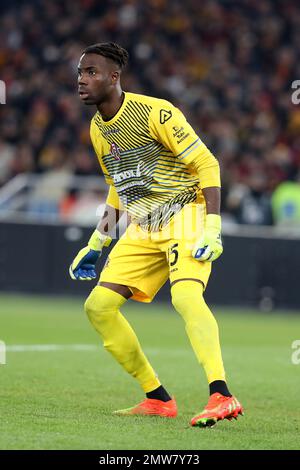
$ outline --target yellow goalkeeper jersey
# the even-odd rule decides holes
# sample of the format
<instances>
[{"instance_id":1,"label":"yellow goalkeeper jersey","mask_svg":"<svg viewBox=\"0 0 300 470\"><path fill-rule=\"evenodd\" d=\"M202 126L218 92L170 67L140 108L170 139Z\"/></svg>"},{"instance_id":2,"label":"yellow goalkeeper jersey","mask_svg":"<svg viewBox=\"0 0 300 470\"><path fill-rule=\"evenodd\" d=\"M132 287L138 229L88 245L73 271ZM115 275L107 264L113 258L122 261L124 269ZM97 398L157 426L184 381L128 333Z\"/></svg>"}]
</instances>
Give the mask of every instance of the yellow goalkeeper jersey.
<instances>
[{"instance_id":1,"label":"yellow goalkeeper jersey","mask_svg":"<svg viewBox=\"0 0 300 470\"><path fill-rule=\"evenodd\" d=\"M201 187L220 186L219 167L216 160L186 120L182 112L168 101L143 95L126 92L121 108L110 121L104 121L98 111L91 121L90 136L106 181L110 186L111 197L106 202L128 212L133 222L138 223L147 230L156 231L168 223L173 215L179 211L184 205L195 201L204 203ZM206 166L209 172L202 171L199 178L199 160L201 168ZM118 204L116 200L115 193L118 195Z\"/></svg>"}]
</instances>

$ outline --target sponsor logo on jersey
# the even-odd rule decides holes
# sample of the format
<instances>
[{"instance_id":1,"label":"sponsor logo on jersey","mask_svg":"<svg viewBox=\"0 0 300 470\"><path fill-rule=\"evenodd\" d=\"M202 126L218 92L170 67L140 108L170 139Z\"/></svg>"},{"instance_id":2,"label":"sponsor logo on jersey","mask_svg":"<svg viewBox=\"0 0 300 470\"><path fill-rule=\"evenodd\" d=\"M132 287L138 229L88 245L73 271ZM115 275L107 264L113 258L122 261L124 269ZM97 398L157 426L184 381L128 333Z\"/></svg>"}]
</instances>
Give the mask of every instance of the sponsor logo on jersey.
<instances>
[{"instance_id":1,"label":"sponsor logo on jersey","mask_svg":"<svg viewBox=\"0 0 300 470\"><path fill-rule=\"evenodd\" d=\"M140 178L141 176L141 162L138 163L136 170L132 169L123 171L124 172L117 173L113 175L114 183L119 183L125 180L132 178Z\"/></svg>"},{"instance_id":2,"label":"sponsor logo on jersey","mask_svg":"<svg viewBox=\"0 0 300 470\"><path fill-rule=\"evenodd\" d=\"M103 134L104 137L106 137L110 135L116 134L120 132L120 129L116 128L110 128L112 129L103 130L102 134Z\"/></svg>"},{"instance_id":3,"label":"sponsor logo on jersey","mask_svg":"<svg viewBox=\"0 0 300 470\"><path fill-rule=\"evenodd\" d=\"M167 110L161 109L160 112L160 123L163 124L169 120L172 116L172 114L171 110Z\"/></svg>"},{"instance_id":4,"label":"sponsor logo on jersey","mask_svg":"<svg viewBox=\"0 0 300 470\"><path fill-rule=\"evenodd\" d=\"M177 126L173 126L173 137L177 139L177 144L181 143L184 140L190 135L188 132L187 134L183 126L179 127Z\"/></svg>"},{"instance_id":5,"label":"sponsor logo on jersey","mask_svg":"<svg viewBox=\"0 0 300 470\"><path fill-rule=\"evenodd\" d=\"M121 150L116 143L111 143L110 148L110 153L112 157L116 160L121 160Z\"/></svg>"}]
</instances>

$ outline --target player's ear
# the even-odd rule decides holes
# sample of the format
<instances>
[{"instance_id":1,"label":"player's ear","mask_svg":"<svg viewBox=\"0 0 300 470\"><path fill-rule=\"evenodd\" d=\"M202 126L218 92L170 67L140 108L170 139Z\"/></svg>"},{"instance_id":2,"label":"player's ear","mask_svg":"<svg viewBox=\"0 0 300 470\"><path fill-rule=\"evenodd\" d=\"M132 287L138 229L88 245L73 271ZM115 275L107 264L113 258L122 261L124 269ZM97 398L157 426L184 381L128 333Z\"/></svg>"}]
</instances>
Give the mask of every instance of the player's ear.
<instances>
[{"instance_id":1,"label":"player's ear","mask_svg":"<svg viewBox=\"0 0 300 470\"><path fill-rule=\"evenodd\" d=\"M111 76L112 82L113 84L117 83L120 77L120 73L119 71L115 71L113 72L112 72Z\"/></svg>"}]
</instances>

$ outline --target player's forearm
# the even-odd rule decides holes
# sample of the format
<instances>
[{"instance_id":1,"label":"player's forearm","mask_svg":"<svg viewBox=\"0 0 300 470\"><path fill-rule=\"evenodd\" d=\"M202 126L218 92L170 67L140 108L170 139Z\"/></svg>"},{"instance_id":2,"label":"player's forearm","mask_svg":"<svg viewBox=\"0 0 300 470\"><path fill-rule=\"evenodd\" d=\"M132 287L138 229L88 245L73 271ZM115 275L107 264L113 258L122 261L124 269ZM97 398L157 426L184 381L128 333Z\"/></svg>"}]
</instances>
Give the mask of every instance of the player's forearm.
<instances>
[{"instance_id":1,"label":"player's forearm","mask_svg":"<svg viewBox=\"0 0 300 470\"><path fill-rule=\"evenodd\" d=\"M198 155L194 157L191 163L194 169L197 173L199 178L201 188L203 189L209 187L221 187L220 174L220 169L218 160L214 156L202 142Z\"/></svg>"},{"instance_id":2,"label":"player's forearm","mask_svg":"<svg viewBox=\"0 0 300 470\"><path fill-rule=\"evenodd\" d=\"M200 237L195 244L192 252L192 256L200 261L214 261L222 254L223 250L221 235L220 197L220 187L207 187L202 189L206 204L207 215L206 216L204 230L202 226Z\"/></svg>"},{"instance_id":3,"label":"player's forearm","mask_svg":"<svg viewBox=\"0 0 300 470\"><path fill-rule=\"evenodd\" d=\"M220 191L221 182L220 179L220 169L219 164L217 160L214 156L203 143L197 156L193 158L192 164L197 173L199 178L200 184L206 203L206 208L207 214L220 214L220 198L221 200Z\"/></svg>"},{"instance_id":4,"label":"player's forearm","mask_svg":"<svg viewBox=\"0 0 300 470\"><path fill-rule=\"evenodd\" d=\"M104 213L97 226L97 230L102 234L105 235L109 235L115 228L123 212L119 210L107 204L106 204L105 208Z\"/></svg>"},{"instance_id":5,"label":"player's forearm","mask_svg":"<svg viewBox=\"0 0 300 470\"><path fill-rule=\"evenodd\" d=\"M206 210L207 214L215 214L220 215L221 192L219 187L208 187L202 189L206 204Z\"/></svg>"}]
</instances>

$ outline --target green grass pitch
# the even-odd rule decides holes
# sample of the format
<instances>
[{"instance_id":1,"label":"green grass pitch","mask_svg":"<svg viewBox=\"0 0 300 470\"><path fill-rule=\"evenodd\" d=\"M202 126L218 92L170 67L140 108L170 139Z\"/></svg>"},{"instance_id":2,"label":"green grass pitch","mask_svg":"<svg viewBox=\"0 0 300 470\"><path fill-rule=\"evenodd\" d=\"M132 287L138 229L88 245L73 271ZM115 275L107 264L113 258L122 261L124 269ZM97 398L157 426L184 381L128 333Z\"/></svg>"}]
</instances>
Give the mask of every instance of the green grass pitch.
<instances>
[{"instance_id":1,"label":"green grass pitch","mask_svg":"<svg viewBox=\"0 0 300 470\"><path fill-rule=\"evenodd\" d=\"M111 414L113 410L133 405L143 399L143 394L133 379L129 377L103 348L83 311L83 299L76 299L5 295L0 294L0 339L8 345L6 365L0 365L0 449L144 449L200 450L205 449L299 449L300 415L299 401L300 365L294 365L291 360L293 340L300 339L300 315L283 312L272 314L220 308L215 309L220 328L223 353L229 386L245 406L245 416L234 422L220 422L212 429L191 428L188 424L191 417L203 407L207 400L207 385L202 368L198 365L185 334L183 322L171 306L158 303L147 305L128 302L123 311L135 329L144 348L163 384L177 399L179 414L176 419L149 417L118 417ZM57 345L55 350L13 350L16 345L48 345ZM91 345L85 349L74 349L74 344Z\"/></svg>"}]
</instances>

